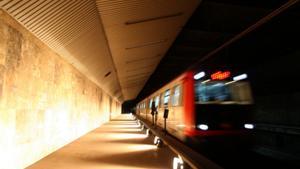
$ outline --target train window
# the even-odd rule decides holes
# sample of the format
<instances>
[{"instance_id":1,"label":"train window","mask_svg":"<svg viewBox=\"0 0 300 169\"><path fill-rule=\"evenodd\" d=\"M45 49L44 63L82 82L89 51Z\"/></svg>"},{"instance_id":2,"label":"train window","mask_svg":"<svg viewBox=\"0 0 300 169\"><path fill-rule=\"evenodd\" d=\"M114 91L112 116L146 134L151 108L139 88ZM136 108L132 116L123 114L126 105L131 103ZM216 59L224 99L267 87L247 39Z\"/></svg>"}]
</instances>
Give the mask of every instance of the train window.
<instances>
[{"instance_id":1,"label":"train window","mask_svg":"<svg viewBox=\"0 0 300 169\"><path fill-rule=\"evenodd\" d=\"M164 105L168 105L170 97L170 89L169 89L165 91L164 98L164 102L163 100Z\"/></svg>"},{"instance_id":2,"label":"train window","mask_svg":"<svg viewBox=\"0 0 300 169\"><path fill-rule=\"evenodd\" d=\"M149 108L151 108L153 100L153 98L151 98L149 102Z\"/></svg>"},{"instance_id":3,"label":"train window","mask_svg":"<svg viewBox=\"0 0 300 169\"><path fill-rule=\"evenodd\" d=\"M160 95L160 107L163 107L164 105L164 94L162 92Z\"/></svg>"},{"instance_id":4,"label":"train window","mask_svg":"<svg viewBox=\"0 0 300 169\"><path fill-rule=\"evenodd\" d=\"M182 86L178 85L174 87L174 93L172 99L172 104L173 106L177 106L181 103L180 102L181 88L181 87Z\"/></svg>"},{"instance_id":5,"label":"train window","mask_svg":"<svg viewBox=\"0 0 300 169\"><path fill-rule=\"evenodd\" d=\"M159 103L159 96L156 96L155 99L155 107L158 107Z\"/></svg>"},{"instance_id":6,"label":"train window","mask_svg":"<svg viewBox=\"0 0 300 169\"><path fill-rule=\"evenodd\" d=\"M198 103L209 104L209 103L230 104L250 104L252 103L252 99L250 86L248 82L242 82L226 83L226 81L213 81L205 83L198 81L195 85L195 101Z\"/></svg>"}]
</instances>

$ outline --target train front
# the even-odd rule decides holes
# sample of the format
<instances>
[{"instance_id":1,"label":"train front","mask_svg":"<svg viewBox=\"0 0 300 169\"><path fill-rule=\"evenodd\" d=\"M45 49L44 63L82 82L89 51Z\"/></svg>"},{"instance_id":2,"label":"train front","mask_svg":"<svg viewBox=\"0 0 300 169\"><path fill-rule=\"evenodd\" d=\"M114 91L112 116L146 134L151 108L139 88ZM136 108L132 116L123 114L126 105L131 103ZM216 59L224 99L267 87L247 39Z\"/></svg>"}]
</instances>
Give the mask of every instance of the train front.
<instances>
[{"instance_id":1,"label":"train front","mask_svg":"<svg viewBox=\"0 0 300 169\"><path fill-rule=\"evenodd\" d=\"M188 132L189 137L200 140L218 141L223 144L225 139L232 138L238 138L235 136L240 136L246 133L254 127L249 116L253 103L250 84L248 80L247 74L243 73L239 74L234 74L229 71L217 71L215 72L207 73L203 72L195 73L193 77L194 86L194 104L193 123L195 124L194 129ZM228 141L232 143L232 140Z\"/></svg>"}]
</instances>

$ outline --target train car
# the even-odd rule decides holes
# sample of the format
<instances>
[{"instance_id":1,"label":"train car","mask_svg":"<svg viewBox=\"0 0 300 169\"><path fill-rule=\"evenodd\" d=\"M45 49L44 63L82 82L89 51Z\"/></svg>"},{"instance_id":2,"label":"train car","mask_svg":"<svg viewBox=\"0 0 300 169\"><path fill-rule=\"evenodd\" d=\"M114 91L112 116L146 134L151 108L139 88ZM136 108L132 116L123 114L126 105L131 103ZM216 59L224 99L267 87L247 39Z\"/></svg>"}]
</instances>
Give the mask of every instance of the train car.
<instances>
[{"instance_id":1,"label":"train car","mask_svg":"<svg viewBox=\"0 0 300 169\"><path fill-rule=\"evenodd\" d=\"M137 104L137 115L146 120L164 129L164 113L167 109L169 111L166 121L166 131L184 142L189 138L231 135L241 134L243 132L247 129L252 129L253 125L249 122L248 113L253 102L250 85L247 79L247 74L233 74L229 71L217 71L210 74L205 74L205 72L196 73L192 71L184 73L174 80L152 94ZM158 113L154 117L151 113L151 104L154 103Z\"/></svg>"}]
</instances>

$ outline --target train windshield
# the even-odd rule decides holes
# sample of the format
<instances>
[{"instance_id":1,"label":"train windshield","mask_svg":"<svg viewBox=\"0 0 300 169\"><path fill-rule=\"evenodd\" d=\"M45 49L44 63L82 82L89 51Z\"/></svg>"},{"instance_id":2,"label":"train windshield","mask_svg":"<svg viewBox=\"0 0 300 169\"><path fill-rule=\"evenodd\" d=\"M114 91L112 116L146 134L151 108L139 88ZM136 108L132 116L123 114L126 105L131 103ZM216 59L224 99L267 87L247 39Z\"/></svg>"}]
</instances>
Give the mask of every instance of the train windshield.
<instances>
[{"instance_id":1,"label":"train windshield","mask_svg":"<svg viewBox=\"0 0 300 169\"><path fill-rule=\"evenodd\" d=\"M252 99L250 87L249 83L244 81L229 82L227 81L211 81L207 82L203 81L196 81L195 86L195 102L198 104L250 104L252 103Z\"/></svg>"}]
</instances>

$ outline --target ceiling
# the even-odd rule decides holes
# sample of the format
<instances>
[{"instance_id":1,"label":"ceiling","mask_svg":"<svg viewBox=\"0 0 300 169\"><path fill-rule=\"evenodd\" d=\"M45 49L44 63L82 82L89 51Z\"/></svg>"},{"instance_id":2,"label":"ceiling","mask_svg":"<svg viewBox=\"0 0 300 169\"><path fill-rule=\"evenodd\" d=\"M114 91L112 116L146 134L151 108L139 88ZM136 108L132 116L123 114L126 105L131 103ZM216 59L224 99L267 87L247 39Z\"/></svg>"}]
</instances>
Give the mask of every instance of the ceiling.
<instances>
[{"instance_id":1,"label":"ceiling","mask_svg":"<svg viewBox=\"0 0 300 169\"><path fill-rule=\"evenodd\" d=\"M176 38L178 34L200 2L200 0L188 0L184 1L164 0L85 0L78 1L54 0L0 0L0 7L6 11L33 34L99 86L120 102L127 100L134 99L140 91Z\"/></svg>"},{"instance_id":2,"label":"ceiling","mask_svg":"<svg viewBox=\"0 0 300 169\"><path fill-rule=\"evenodd\" d=\"M98 10L106 33L109 45L114 62L117 69L117 73L121 87L125 100L134 99L143 87L145 83L167 51L186 22L198 5L200 1L198 0L178 1L170 0L126 0L109 1L99 0L97 3Z\"/></svg>"},{"instance_id":3,"label":"ceiling","mask_svg":"<svg viewBox=\"0 0 300 169\"><path fill-rule=\"evenodd\" d=\"M206 58L219 47L224 44L255 23L288 1L282 0L270 0L266 1L254 0L203 0L195 11L193 15L177 37L175 41L157 67L155 71L151 76L144 87L139 94L136 101L141 100L149 95L179 75L190 67L197 63L198 68L203 67L211 69L218 67L221 68L228 64L245 68L250 65L253 66L261 62L263 58L269 58L262 55L269 50L274 49L273 54L278 53L278 50L294 46L291 43L281 43L280 38L286 40L286 32L297 35L295 24L297 19L296 15L285 20L291 20L287 25L277 25L258 35L253 36L252 40L242 45L235 43L212 55L210 60ZM275 21L280 23L284 21ZM268 44L268 48L264 48ZM245 58L248 58L247 63Z\"/></svg>"}]
</instances>

